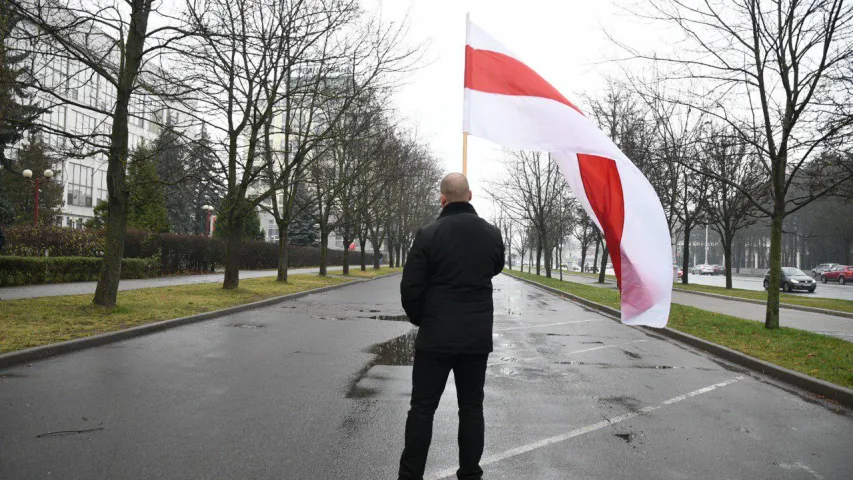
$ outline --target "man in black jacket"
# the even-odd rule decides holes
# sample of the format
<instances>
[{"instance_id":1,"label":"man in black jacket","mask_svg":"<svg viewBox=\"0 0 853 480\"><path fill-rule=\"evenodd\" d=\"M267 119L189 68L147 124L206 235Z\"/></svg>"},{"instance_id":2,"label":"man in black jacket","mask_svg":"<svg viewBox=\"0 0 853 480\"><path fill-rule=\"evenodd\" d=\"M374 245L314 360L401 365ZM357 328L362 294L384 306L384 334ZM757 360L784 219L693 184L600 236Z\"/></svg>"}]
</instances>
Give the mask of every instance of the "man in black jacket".
<instances>
[{"instance_id":1,"label":"man in black jacket","mask_svg":"<svg viewBox=\"0 0 853 480\"><path fill-rule=\"evenodd\" d=\"M488 355L492 350L493 303L491 279L504 268L504 246L498 229L479 217L469 202L472 196L465 176L452 172L441 181L441 213L438 219L418 231L404 267L401 289L402 304L411 322L420 327L416 340L411 405L406 424L404 450L400 461L399 480L422 480L432 434L433 417L445 387L450 370L454 372L459 408L459 430L458 435L460 468L457 472L458 479L481 479L483 472L479 465L484 443L483 393Z\"/></svg>"}]
</instances>

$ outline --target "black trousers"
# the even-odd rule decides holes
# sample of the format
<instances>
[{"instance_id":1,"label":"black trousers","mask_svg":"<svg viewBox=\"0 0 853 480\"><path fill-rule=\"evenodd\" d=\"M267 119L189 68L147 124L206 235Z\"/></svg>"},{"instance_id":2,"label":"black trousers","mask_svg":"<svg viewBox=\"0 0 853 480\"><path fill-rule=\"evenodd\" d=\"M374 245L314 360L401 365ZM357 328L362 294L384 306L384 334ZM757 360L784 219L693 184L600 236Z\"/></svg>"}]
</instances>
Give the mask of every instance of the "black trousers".
<instances>
[{"instance_id":1,"label":"black trousers","mask_svg":"<svg viewBox=\"0 0 853 480\"><path fill-rule=\"evenodd\" d=\"M446 384L450 370L454 372L459 410L459 428L458 433L459 459L458 480L481 479L483 472L479 465L484 446L484 421L483 412L484 386L488 354L466 355L446 355L416 350L413 369L411 402L405 429L405 445L400 461L399 480L422 480L432 435L433 418Z\"/></svg>"}]
</instances>

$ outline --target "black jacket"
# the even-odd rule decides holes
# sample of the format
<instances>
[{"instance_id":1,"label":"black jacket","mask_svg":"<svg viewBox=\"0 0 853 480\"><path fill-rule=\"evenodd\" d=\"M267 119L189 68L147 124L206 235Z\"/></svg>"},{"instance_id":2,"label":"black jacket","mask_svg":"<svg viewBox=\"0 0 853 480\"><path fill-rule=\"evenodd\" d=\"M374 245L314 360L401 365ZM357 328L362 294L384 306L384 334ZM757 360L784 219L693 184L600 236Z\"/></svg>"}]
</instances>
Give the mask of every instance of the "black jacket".
<instances>
[{"instance_id":1,"label":"black jacket","mask_svg":"<svg viewBox=\"0 0 853 480\"><path fill-rule=\"evenodd\" d=\"M504 264L504 246L498 229L479 217L469 203L458 202L447 205L437 220L418 231L404 267L401 289L402 304L411 322L420 327L415 345L418 350L448 353L486 353L492 351L492 331L493 319L492 278L503 270Z\"/></svg>"}]
</instances>

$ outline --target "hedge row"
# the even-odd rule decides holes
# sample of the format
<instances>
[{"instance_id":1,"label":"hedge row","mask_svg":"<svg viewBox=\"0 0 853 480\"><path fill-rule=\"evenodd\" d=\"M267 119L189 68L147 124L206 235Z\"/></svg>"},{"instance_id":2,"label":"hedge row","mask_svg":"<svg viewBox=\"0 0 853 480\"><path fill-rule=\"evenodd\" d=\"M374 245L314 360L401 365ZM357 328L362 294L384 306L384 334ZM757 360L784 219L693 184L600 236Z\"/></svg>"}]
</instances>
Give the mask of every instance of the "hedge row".
<instances>
[{"instance_id":1,"label":"hedge row","mask_svg":"<svg viewBox=\"0 0 853 480\"><path fill-rule=\"evenodd\" d=\"M222 238L170 233L153 233L128 229L125 240L124 258L158 258L160 274L208 272L224 263L225 243ZM59 257L97 257L101 255L104 243L104 231L76 230L52 226L44 227L21 226L10 228L7 232L7 245L2 253L6 255L42 257L46 251L50 258ZM247 241L242 244L240 254L240 265L242 269L270 269L278 267L278 244L261 241ZM320 265L320 249L316 247L289 245L289 267L294 268ZM329 250L327 265L342 265L344 251ZM359 252L350 252L350 263L357 264L360 257ZM373 263L373 254L367 254L368 265Z\"/></svg>"},{"instance_id":2,"label":"hedge row","mask_svg":"<svg viewBox=\"0 0 853 480\"><path fill-rule=\"evenodd\" d=\"M38 257L0 256L0 287L7 286L27 285L53 283L61 283L97 280L102 263L101 258L93 257ZM147 278L160 275L156 259L123 259L121 279L130 279Z\"/></svg>"}]
</instances>

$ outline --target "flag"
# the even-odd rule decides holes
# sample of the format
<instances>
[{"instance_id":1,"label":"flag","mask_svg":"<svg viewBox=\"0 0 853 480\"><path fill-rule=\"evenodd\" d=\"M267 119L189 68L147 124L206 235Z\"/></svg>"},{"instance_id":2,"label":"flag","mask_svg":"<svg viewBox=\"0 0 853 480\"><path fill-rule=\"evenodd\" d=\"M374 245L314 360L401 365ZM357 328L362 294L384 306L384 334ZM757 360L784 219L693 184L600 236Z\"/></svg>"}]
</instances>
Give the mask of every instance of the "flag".
<instances>
[{"instance_id":1,"label":"flag","mask_svg":"<svg viewBox=\"0 0 853 480\"><path fill-rule=\"evenodd\" d=\"M581 110L501 44L469 21L468 25L465 58L463 131L515 149L551 152L573 192L587 213L604 234L621 293L621 317L623 324L665 327L670 310L672 283L671 237L661 202L648 180L633 163Z\"/></svg>"}]
</instances>

